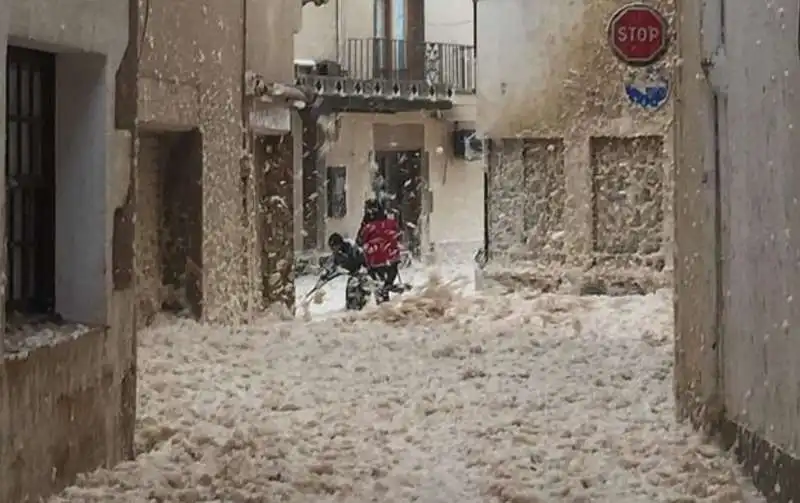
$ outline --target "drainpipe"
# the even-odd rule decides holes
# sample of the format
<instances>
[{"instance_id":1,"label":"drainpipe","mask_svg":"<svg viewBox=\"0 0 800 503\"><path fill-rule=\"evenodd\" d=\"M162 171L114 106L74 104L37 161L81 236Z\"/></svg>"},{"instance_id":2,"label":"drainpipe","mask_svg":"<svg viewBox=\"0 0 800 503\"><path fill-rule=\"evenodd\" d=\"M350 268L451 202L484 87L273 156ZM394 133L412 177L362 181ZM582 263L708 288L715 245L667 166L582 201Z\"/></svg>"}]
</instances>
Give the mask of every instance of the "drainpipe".
<instances>
[{"instance_id":1,"label":"drainpipe","mask_svg":"<svg viewBox=\"0 0 800 503\"><path fill-rule=\"evenodd\" d=\"M243 131L241 140L242 154L240 169L240 179L242 186L242 223L244 227L244 233L242 245L245 252L243 259L243 267L247 285L246 300L247 321L251 321L253 304L252 293L254 288L252 270L254 250L251 246L250 230L253 219L253 210L248 203L253 183L252 166L249 137L250 133L249 126L250 117L249 110L249 105L251 101L246 92L248 82L246 76L248 72L247 44L248 36L247 22L248 22L247 8L248 0L242 0L242 43L241 66L241 119Z\"/></svg>"},{"instance_id":2,"label":"drainpipe","mask_svg":"<svg viewBox=\"0 0 800 503\"><path fill-rule=\"evenodd\" d=\"M340 0L335 0L335 21L336 25L335 30L336 56L336 61L339 62L341 61L341 13L340 8L341 10Z\"/></svg>"},{"instance_id":3,"label":"drainpipe","mask_svg":"<svg viewBox=\"0 0 800 503\"><path fill-rule=\"evenodd\" d=\"M484 233L483 237L484 243L484 260L488 260L490 255L489 251L490 245L489 193L490 181L490 168L491 162L489 159L491 152L490 144L487 144L487 152L485 153L486 165L484 166L483 183L484 192L483 197L483 208L484 214L483 219ZM476 102L477 100L477 68L479 64L477 57L478 39L478 0L473 0L473 45L475 68L475 82Z\"/></svg>"},{"instance_id":4,"label":"drainpipe","mask_svg":"<svg viewBox=\"0 0 800 503\"><path fill-rule=\"evenodd\" d=\"M247 27L247 6L248 0L242 0L242 43L241 66L242 71L241 78L241 94L242 98L241 107L241 115L242 125L244 129L244 133L242 137L242 142L243 152L247 152L247 135L249 131L249 121L248 104L250 100L247 96L246 91L248 83L247 74L248 74L247 45L248 32Z\"/></svg>"}]
</instances>

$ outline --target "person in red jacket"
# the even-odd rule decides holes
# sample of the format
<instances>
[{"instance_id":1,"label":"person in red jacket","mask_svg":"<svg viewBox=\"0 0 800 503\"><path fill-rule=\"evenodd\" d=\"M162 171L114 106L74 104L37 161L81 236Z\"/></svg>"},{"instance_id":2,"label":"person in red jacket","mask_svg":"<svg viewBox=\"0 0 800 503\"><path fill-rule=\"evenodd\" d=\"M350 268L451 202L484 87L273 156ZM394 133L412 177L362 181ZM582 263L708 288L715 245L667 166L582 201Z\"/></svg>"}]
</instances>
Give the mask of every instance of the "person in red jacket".
<instances>
[{"instance_id":1,"label":"person in red jacket","mask_svg":"<svg viewBox=\"0 0 800 503\"><path fill-rule=\"evenodd\" d=\"M398 276L398 268L400 260L399 227L396 220L388 217L386 211L376 199L368 199L365 203L363 220L357 236L357 242L362 248L365 255L368 272L371 277L382 284L375 293L376 301L379 304L389 300L389 294L394 288L394 283Z\"/></svg>"}]
</instances>

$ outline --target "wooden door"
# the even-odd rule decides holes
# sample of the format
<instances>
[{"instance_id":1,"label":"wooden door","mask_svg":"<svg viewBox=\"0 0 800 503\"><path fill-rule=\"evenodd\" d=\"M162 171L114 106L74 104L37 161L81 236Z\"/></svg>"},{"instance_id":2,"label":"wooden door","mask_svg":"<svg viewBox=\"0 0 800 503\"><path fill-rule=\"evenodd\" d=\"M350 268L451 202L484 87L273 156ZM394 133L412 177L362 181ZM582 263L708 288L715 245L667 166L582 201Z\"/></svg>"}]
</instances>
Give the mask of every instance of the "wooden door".
<instances>
[{"instance_id":1,"label":"wooden door","mask_svg":"<svg viewBox=\"0 0 800 503\"><path fill-rule=\"evenodd\" d=\"M293 148L291 135L285 136L263 136L257 137L254 144L258 190L258 203L262 298L265 307L278 302L293 310L295 294L294 288L293 183Z\"/></svg>"},{"instance_id":2,"label":"wooden door","mask_svg":"<svg viewBox=\"0 0 800 503\"><path fill-rule=\"evenodd\" d=\"M320 201L319 171L321 167L319 150L324 142L324 136L316 122L307 112L302 112L301 116L303 123L302 171L303 215L303 251L314 250L320 247L319 237Z\"/></svg>"},{"instance_id":3,"label":"wooden door","mask_svg":"<svg viewBox=\"0 0 800 503\"><path fill-rule=\"evenodd\" d=\"M203 289L203 141L202 134L197 130L186 132L161 134L159 138L161 151L160 159L162 215L161 232L162 284L171 285L184 293L189 306L179 306L185 300L181 300L173 307L178 309L189 308L193 316L199 319L202 315ZM178 299L170 299L171 303Z\"/></svg>"}]
</instances>

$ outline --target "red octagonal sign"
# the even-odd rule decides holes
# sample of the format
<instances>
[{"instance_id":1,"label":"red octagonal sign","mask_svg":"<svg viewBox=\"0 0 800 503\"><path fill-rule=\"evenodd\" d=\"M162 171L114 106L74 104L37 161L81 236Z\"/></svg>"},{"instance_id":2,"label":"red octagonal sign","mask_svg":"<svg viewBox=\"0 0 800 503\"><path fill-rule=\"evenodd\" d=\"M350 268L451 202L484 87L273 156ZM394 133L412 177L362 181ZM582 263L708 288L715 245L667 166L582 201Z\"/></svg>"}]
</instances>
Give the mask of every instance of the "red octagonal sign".
<instances>
[{"instance_id":1,"label":"red octagonal sign","mask_svg":"<svg viewBox=\"0 0 800 503\"><path fill-rule=\"evenodd\" d=\"M659 60L664 54L668 46L668 24L664 16L654 8L642 3L633 3L620 8L612 17L608 25L608 32L609 44L613 52L620 60L629 65L638 67L651 65Z\"/></svg>"}]
</instances>

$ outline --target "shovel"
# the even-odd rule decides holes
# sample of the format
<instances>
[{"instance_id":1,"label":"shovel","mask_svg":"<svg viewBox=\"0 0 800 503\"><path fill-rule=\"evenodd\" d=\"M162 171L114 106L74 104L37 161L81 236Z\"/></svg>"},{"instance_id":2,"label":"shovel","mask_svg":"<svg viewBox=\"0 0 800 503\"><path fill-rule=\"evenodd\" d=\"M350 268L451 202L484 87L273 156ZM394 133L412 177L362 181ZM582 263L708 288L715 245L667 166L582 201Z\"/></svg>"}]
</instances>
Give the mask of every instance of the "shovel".
<instances>
[{"instance_id":1,"label":"shovel","mask_svg":"<svg viewBox=\"0 0 800 503\"><path fill-rule=\"evenodd\" d=\"M306 301L314 294L331 281L335 279L344 273L338 271L333 274L319 279L313 288L308 292L304 298L304 301Z\"/></svg>"}]
</instances>

